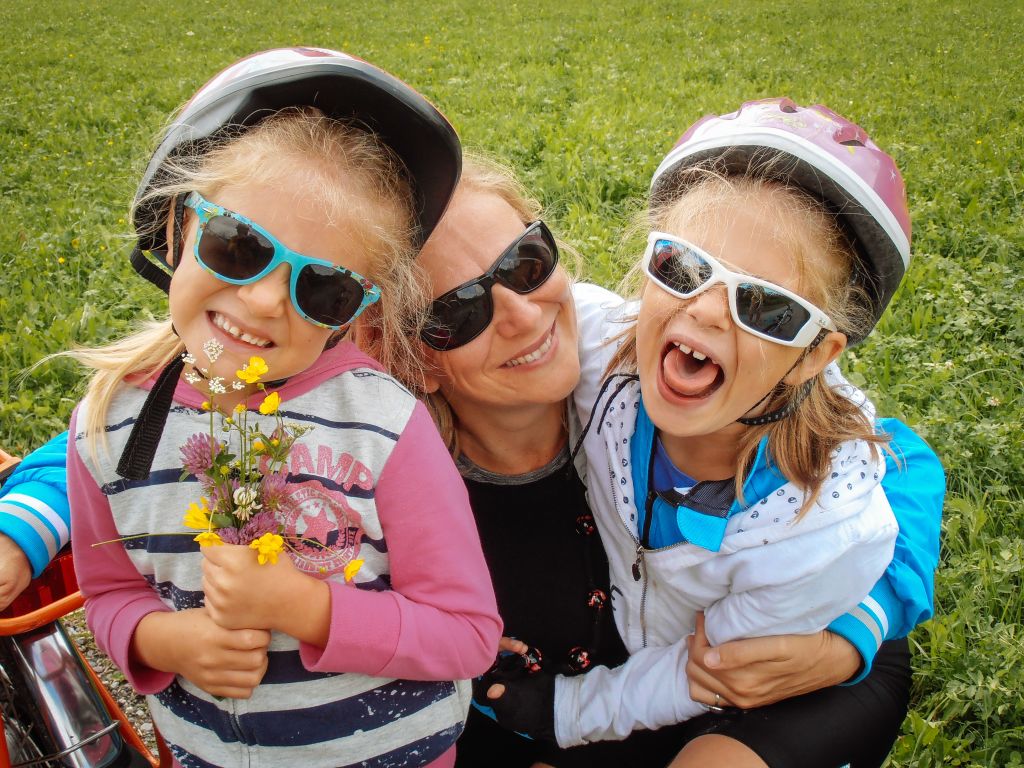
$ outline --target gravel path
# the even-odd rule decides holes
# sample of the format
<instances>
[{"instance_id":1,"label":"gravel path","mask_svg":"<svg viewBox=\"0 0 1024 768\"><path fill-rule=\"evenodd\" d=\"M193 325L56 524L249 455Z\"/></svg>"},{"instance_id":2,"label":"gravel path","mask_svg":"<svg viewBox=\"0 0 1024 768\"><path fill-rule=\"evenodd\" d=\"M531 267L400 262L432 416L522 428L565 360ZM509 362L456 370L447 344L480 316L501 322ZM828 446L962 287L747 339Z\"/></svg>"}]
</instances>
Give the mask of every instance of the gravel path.
<instances>
[{"instance_id":1,"label":"gravel path","mask_svg":"<svg viewBox=\"0 0 1024 768\"><path fill-rule=\"evenodd\" d=\"M83 611L79 610L67 616L62 620L67 631L87 661L96 672L122 710L132 723L152 753L157 754L153 726L149 718L148 709L144 699L137 695L121 673L104 653L97 648L86 625Z\"/></svg>"}]
</instances>

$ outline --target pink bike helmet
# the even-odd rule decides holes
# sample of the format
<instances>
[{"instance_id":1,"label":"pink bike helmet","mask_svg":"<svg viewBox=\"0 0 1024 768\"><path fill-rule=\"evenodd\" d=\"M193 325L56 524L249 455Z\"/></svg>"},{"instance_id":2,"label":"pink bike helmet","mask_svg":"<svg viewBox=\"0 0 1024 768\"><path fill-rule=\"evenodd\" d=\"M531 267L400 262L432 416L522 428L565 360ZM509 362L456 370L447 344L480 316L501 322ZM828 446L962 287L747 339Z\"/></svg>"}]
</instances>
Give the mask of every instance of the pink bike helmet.
<instances>
[{"instance_id":1,"label":"pink bike helmet","mask_svg":"<svg viewBox=\"0 0 1024 768\"><path fill-rule=\"evenodd\" d=\"M911 225L903 180L892 158L876 146L862 128L823 106L801 107L785 97L746 102L737 111L724 115L703 117L683 134L652 176L650 195L652 204L668 202L696 179L685 171L701 165L727 173L745 174L752 164L779 155L791 161L772 165L783 181L797 186L833 210L861 260L854 278L868 290L875 324L885 310L910 264ZM864 339L851 337L851 345Z\"/></svg>"},{"instance_id":2,"label":"pink bike helmet","mask_svg":"<svg viewBox=\"0 0 1024 768\"><path fill-rule=\"evenodd\" d=\"M319 48L294 47L264 51L236 61L205 84L181 110L164 135L150 161L136 193L136 202L145 195L165 171L166 160L197 145L207 148L284 108L313 106L331 118L352 120L375 132L403 162L416 199L417 244L422 245L437 224L449 202L461 173L461 147L456 133L444 116L420 94L398 79L368 63L345 53ZM142 255L145 250L163 257L167 248L165 233L168 210L167 200L152 200L135 208L133 223L140 239L130 259L137 272L167 291L169 275Z\"/></svg>"}]
</instances>

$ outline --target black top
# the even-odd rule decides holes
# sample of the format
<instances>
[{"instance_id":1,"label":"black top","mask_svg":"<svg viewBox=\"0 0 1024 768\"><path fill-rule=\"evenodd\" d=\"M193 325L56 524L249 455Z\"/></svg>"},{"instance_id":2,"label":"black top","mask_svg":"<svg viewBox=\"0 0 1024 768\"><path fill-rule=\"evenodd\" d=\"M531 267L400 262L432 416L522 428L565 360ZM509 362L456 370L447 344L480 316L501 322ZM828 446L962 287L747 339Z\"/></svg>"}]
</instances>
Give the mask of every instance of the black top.
<instances>
[{"instance_id":1,"label":"black top","mask_svg":"<svg viewBox=\"0 0 1024 768\"><path fill-rule=\"evenodd\" d=\"M586 501L584 486L565 452L550 465L536 472L517 477L491 476L464 461L460 462L487 564L493 581L499 612L505 624L504 635L517 638L541 651L545 671L573 675L596 663L615 667L628 657L614 625L610 600L607 558Z\"/></svg>"}]
</instances>

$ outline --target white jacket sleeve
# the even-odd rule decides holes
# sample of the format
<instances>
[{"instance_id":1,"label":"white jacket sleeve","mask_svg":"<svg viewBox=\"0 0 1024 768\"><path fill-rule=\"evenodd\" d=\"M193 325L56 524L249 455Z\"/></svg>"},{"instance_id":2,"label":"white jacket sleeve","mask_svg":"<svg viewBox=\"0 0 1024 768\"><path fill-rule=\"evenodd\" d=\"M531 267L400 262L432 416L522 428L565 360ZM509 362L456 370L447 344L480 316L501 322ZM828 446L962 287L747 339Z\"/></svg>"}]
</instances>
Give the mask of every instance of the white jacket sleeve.
<instances>
[{"instance_id":1,"label":"white jacket sleeve","mask_svg":"<svg viewBox=\"0 0 1024 768\"><path fill-rule=\"evenodd\" d=\"M706 609L706 629L709 642L714 645L738 639L785 634L806 634L820 631L837 617L854 608L870 591L892 558L898 526L881 485L875 485L865 499L856 499L850 503L863 508L847 517L838 506L826 511L817 504L807 512L807 516L831 512L837 515L837 522L771 544L742 551L709 564L716 578L724 578L731 586L731 592ZM791 524L798 527L806 521L802 520Z\"/></svg>"},{"instance_id":2,"label":"white jacket sleeve","mask_svg":"<svg viewBox=\"0 0 1024 768\"><path fill-rule=\"evenodd\" d=\"M817 527L807 526L808 532L707 561L709 579L724 579L734 590L706 608L706 629L710 643L716 645L739 638L817 632L855 605L868 593L892 557L897 527L881 486L876 486L866 497L852 502L863 508L847 516L839 505L830 510L839 518L834 524ZM690 699L685 671L688 655L685 637L670 646L642 649L617 668L598 667L578 677L556 679L555 704L555 731L559 746L566 747L598 740L621 740L637 729L653 729L677 723L703 713L704 707ZM817 514L817 505L806 514Z\"/></svg>"},{"instance_id":3,"label":"white jacket sleeve","mask_svg":"<svg viewBox=\"0 0 1024 768\"><path fill-rule=\"evenodd\" d=\"M622 665L613 669L601 666L575 677L557 676L555 690L555 731L558 744L563 748L600 740L623 740L635 729L655 729L680 722L703 713L705 708L690 699L685 671L688 655L688 648L685 638L670 646L644 649L634 654Z\"/></svg>"}]
</instances>

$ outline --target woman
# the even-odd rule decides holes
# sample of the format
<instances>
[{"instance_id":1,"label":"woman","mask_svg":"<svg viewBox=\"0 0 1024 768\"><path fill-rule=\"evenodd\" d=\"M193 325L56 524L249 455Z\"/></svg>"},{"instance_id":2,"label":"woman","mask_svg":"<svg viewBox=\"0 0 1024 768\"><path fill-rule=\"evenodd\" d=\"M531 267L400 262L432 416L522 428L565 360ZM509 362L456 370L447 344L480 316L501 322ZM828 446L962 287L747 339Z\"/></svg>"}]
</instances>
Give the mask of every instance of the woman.
<instances>
[{"instance_id":1,"label":"woman","mask_svg":"<svg viewBox=\"0 0 1024 768\"><path fill-rule=\"evenodd\" d=\"M543 667L540 679L551 673L577 674L596 664L616 665L624 653L609 617L607 563L586 508L584 487L569 460L570 437L576 431L565 403L579 376L575 313L566 270L543 260L554 245L537 221L540 209L501 168L469 157L453 202L419 258L434 284L432 318L423 334L432 371L426 381L432 407L467 484L507 632L530 646L526 665ZM635 733L624 743L607 742L558 751L541 739L530 741L501 729L477 708L472 713L459 749L459 765L573 765L662 765L702 732L706 759L763 766L764 742L792 738L794 748L823 737L842 763L855 758L881 763L893 742L906 711L910 674L905 639L886 644L864 683L846 688L832 687L855 676L862 661L854 645L871 658L861 639L867 625L848 615L834 625L848 640L828 631L811 636L749 640L710 650L701 630L690 641L691 658L687 671L694 698L709 705L734 704L748 709L822 688L823 692L758 710L758 719L709 714L673 728ZM477 697L477 704L512 713L519 729L528 724L531 733L553 737L554 684L535 685L536 697L509 703ZM923 502L907 497L897 469L887 490L893 505L931 521L925 537L937 541L941 499ZM941 471L930 449L898 422L885 423L915 470ZM848 745L827 731L832 720L852 721ZM934 560L919 568L929 586Z\"/></svg>"},{"instance_id":2,"label":"woman","mask_svg":"<svg viewBox=\"0 0 1024 768\"><path fill-rule=\"evenodd\" d=\"M547 681L542 705L520 702L541 731L553 735L554 673L576 674L598 664L617 665L627 657L612 623L606 559L586 506L584 487L569 460L570 439L577 430L566 404L579 376L575 315L568 276L563 268L545 269L545 251L555 247L542 227L526 228L539 217L539 208L505 170L470 157L453 202L419 258L433 285L435 323L423 333L432 369L425 382L433 411L466 480L507 633L533 646L525 664L545 671L532 679ZM752 716L712 713L672 728L636 732L628 740L558 750L550 740L522 738L474 709L459 745L459 766L666 765L687 742L711 747L710 758L738 765L740 757L762 765L766 742L787 752L819 739L845 756L835 764L859 757L858 746L870 744L876 765L885 756L902 723L909 691L909 669L905 639L887 643L872 666L872 656L885 633L877 625L884 621L894 634L930 616L930 581L937 554L939 505L909 499L892 483L885 488L893 504L927 521L914 532L921 540L903 546L922 551L918 564L896 563L928 598L914 602L903 593L902 617L870 605L832 625L841 635L826 631L812 636L756 639L710 648L700 629L690 641L690 658L686 672L694 699L713 706L763 707ZM928 448L900 424L899 437L909 467L938 465ZM866 681L849 687L837 687L870 667ZM839 720L857 723L838 733L828 726ZM23 499L12 506L23 519L27 507ZM476 697L483 707L492 704L481 690ZM524 667L518 655L505 665Z\"/></svg>"}]
</instances>

